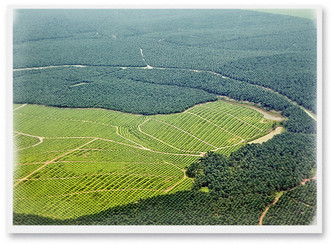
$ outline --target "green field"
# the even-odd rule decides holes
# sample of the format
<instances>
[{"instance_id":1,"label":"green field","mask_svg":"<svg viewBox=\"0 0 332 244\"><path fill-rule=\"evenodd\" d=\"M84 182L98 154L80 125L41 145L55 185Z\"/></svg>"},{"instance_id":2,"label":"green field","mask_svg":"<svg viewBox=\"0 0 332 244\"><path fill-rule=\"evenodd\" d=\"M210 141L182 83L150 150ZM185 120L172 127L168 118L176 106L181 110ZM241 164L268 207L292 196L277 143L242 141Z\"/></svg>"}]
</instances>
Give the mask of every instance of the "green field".
<instances>
[{"instance_id":1,"label":"green field","mask_svg":"<svg viewBox=\"0 0 332 244\"><path fill-rule=\"evenodd\" d=\"M314 181L317 168L316 121L317 97L317 25L313 9L48 9L14 9L12 73L14 160L13 185L13 225L20 225L196 225L287 225L310 224L314 217L318 200ZM276 203L277 193L283 194Z\"/></svg>"},{"instance_id":2,"label":"green field","mask_svg":"<svg viewBox=\"0 0 332 244\"><path fill-rule=\"evenodd\" d=\"M58 108L34 105L15 106L14 113L15 168L14 173L14 213L37 214L43 216L61 219L73 218L88 214L93 214L112 207L136 202L149 197L191 189L194 180L185 175L185 167L198 160L202 154L208 151L216 151L227 155L241 147L250 139L267 133L272 127L273 121L267 120L258 112L247 107L219 100L219 101L198 105L181 113L149 116L129 114L115 111L99 109L82 109Z\"/></svg>"}]
</instances>

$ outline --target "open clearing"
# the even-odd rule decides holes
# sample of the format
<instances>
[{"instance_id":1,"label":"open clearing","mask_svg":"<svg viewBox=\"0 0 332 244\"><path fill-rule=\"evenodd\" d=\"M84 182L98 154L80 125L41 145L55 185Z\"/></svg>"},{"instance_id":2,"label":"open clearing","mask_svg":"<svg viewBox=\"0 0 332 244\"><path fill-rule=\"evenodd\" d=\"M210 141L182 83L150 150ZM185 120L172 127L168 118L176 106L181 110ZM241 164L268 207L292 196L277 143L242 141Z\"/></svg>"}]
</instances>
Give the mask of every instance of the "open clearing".
<instances>
[{"instance_id":1,"label":"open clearing","mask_svg":"<svg viewBox=\"0 0 332 244\"><path fill-rule=\"evenodd\" d=\"M163 115L144 116L100 109L72 109L49 107L34 105L18 106L14 113L14 125L16 148L16 157L14 177L14 211L18 213L35 214L63 219L96 213L108 208L135 202L148 197L190 189L193 180L185 176L184 168L194 162L207 151L217 151L227 155L241 147L250 139L264 134L272 128L273 121L265 119L263 114L247 107L222 101L216 101L195 106L182 113Z\"/></svg>"},{"instance_id":2,"label":"open clearing","mask_svg":"<svg viewBox=\"0 0 332 244\"><path fill-rule=\"evenodd\" d=\"M264 136L254 140L248 143L249 144L255 143L259 143L262 144L262 143L267 141L271 139L274 136L281 133L283 129L283 127L279 126L281 127L278 127L272 131L268 134Z\"/></svg>"}]
</instances>

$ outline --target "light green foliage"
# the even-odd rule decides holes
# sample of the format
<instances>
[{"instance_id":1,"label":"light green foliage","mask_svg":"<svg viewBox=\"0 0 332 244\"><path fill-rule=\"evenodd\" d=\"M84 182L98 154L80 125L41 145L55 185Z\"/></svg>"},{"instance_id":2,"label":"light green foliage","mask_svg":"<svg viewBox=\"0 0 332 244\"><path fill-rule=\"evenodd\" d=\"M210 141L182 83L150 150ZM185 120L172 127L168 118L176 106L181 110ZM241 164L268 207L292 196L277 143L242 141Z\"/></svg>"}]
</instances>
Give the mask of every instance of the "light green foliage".
<instances>
[{"instance_id":1,"label":"light green foliage","mask_svg":"<svg viewBox=\"0 0 332 244\"><path fill-rule=\"evenodd\" d=\"M53 221L34 221L29 214L38 215L37 219L44 217L63 220L77 224L187 224L247 224L255 224L268 203L273 200L271 194L291 188L312 174L315 165L313 143L309 137L297 133L316 133L316 123L300 108L292 104L291 100L311 111L316 112L316 50L317 38L315 21L297 17L244 10L133 10L129 9L95 10L43 10L23 9L14 11L13 36L13 96L15 143L14 188L14 223L41 224ZM268 224L308 224L315 211L315 188L305 185L285 193L265 217ZM288 132L260 145L256 144L245 146L246 142L266 134L275 125L256 111L240 105L217 101L217 95L257 104L262 107L279 111L289 119L283 124ZM194 189L209 186L209 193L191 191L194 173L198 173ZM67 109L74 108L102 108L126 112L131 114L99 109ZM30 104L54 106L59 108L52 108ZM206 151L218 152L230 158ZM205 164L204 170L195 166Z\"/></svg>"},{"instance_id":2,"label":"light green foliage","mask_svg":"<svg viewBox=\"0 0 332 244\"><path fill-rule=\"evenodd\" d=\"M39 164L23 164L14 166L14 174L13 172L14 183L19 179L24 177L30 173L34 171L43 165L40 163L41 164L37 163Z\"/></svg>"},{"instance_id":3,"label":"light green foliage","mask_svg":"<svg viewBox=\"0 0 332 244\"><path fill-rule=\"evenodd\" d=\"M44 163L55 158L59 157L67 152L76 148L91 140L85 138L81 139L73 138L68 139L62 138L64 139L44 139L42 143L34 147L31 147L21 151L15 153L16 164L18 165L22 164L39 163Z\"/></svg>"},{"instance_id":4,"label":"light green foliage","mask_svg":"<svg viewBox=\"0 0 332 244\"><path fill-rule=\"evenodd\" d=\"M21 106L23 105L21 104L13 104L13 108L14 110L20 107Z\"/></svg>"},{"instance_id":5,"label":"light green foliage","mask_svg":"<svg viewBox=\"0 0 332 244\"><path fill-rule=\"evenodd\" d=\"M207 192L209 192L209 188L207 187L201 187L199 190L200 191L209 193Z\"/></svg>"},{"instance_id":6,"label":"light green foliage","mask_svg":"<svg viewBox=\"0 0 332 244\"><path fill-rule=\"evenodd\" d=\"M185 175L184 168L197 161L203 152L217 150L227 155L244 145L245 141L253 136L263 135L272 125L272 121L263 120L263 115L250 108L222 101L218 101L196 106L182 113L163 115L145 116L100 109L68 109L31 105L27 105L14 111L15 129L17 144L28 147L16 153L14 180L14 211L18 213L35 214L62 219L97 213L108 208L135 202L149 197L191 189L193 181Z\"/></svg>"},{"instance_id":7,"label":"light green foliage","mask_svg":"<svg viewBox=\"0 0 332 244\"><path fill-rule=\"evenodd\" d=\"M28 148L32 147L37 144L39 143L39 139L35 137L27 136L20 134L14 133L14 150L17 151L24 150Z\"/></svg>"}]
</instances>

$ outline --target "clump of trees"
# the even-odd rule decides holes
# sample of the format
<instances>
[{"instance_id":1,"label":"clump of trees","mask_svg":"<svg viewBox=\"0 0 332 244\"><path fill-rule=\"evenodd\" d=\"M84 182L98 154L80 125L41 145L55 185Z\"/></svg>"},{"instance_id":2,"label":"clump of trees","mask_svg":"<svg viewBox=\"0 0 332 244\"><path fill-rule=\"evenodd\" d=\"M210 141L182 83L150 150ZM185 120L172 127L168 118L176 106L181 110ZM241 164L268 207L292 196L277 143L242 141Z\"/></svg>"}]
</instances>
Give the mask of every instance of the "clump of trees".
<instances>
[{"instance_id":1,"label":"clump of trees","mask_svg":"<svg viewBox=\"0 0 332 244\"><path fill-rule=\"evenodd\" d=\"M315 136L290 133L283 133L262 144L249 144L232 153L229 159L220 154L212 153L207 153L207 155L200 159L200 163L190 165L188 169L188 175L194 175L197 179L195 185L196 190L207 185L212 195L225 198L233 196L242 195L253 193L265 194L269 195L275 192L289 189L301 183L302 180L309 177L316 164L315 151Z\"/></svg>"},{"instance_id":2,"label":"clump of trees","mask_svg":"<svg viewBox=\"0 0 332 244\"><path fill-rule=\"evenodd\" d=\"M303 179L313 177L312 173L316 166L315 147L315 136L287 132L276 136L272 139L262 144L250 144L233 153L227 158L220 154L209 152L197 162L190 165L187 170L187 175L195 178L194 190L184 191L173 194L154 197L123 206L118 206L96 214L84 216L75 219L61 220L21 214L14 214L14 224L20 224L61 225L65 224L70 225L255 225L259 224L259 218L267 206L273 202L275 192L282 191L287 191L299 185ZM313 210L307 210L305 217L297 216L297 212L284 212L287 216L284 221L270 222L276 224L287 224L308 223L313 217L316 204L315 199L315 189L311 187L310 189L298 191L289 191L289 196L311 205ZM202 187L209 187L209 193L198 191ZM288 219L299 219L300 222L289 222Z\"/></svg>"},{"instance_id":3,"label":"clump of trees","mask_svg":"<svg viewBox=\"0 0 332 244\"><path fill-rule=\"evenodd\" d=\"M63 107L99 107L134 113L149 114L181 112L197 103L216 100L216 94L256 103L264 108L281 111L288 119L282 123L288 132L277 136L262 145L252 144L240 149L227 158L216 153L210 153L188 167L187 176L195 178L194 190L159 196L107 210L97 214L64 221L22 214L14 214L14 224L47 224L150 225L154 224L173 225L255 225L266 206L273 201L275 192L288 190L298 185L302 179L310 177L316 165L315 137L316 123L302 110L281 96L255 85L267 87L277 91L314 112L316 107L316 30L313 22L306 19L260 13L242 10L179 10L175 11L165 10L123 10L99 11L69 10L61 13L55 10L42 13L42 11L23 10L18 12L14 33L13 63L16 68L71 64L86 64L90 68L60 68L48 70L14 71L14 103L32 103ZM285 195L267 217L266 224L309 224L315 211L315 188L311 185L305 185L309 188L300 188ZM146 70L113 68L109 66L145 67L139 48L144 50L145 59L151 66L168 68L164 70ZM301 212L289 211L295 206L291 198L307 202L312 208L302 208ZM281 220L276 220L274 210L280 205L284 210ZM195 69L218 72L220 76L207 72L194 72L187 69ZM209 194L197 191L202 187L209 187Z\"/></svg>"}]
</instances>

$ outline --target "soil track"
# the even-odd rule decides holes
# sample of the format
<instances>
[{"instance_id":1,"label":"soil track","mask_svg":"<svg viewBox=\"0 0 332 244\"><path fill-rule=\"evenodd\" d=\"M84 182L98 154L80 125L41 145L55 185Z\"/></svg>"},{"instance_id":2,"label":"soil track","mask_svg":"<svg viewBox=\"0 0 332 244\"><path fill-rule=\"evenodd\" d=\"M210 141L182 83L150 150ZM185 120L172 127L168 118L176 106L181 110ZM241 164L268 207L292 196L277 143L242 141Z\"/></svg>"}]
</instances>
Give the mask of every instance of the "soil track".
<instances>
[{"instance_id":1,"label":"soil track","mask_svg":"<svg viewBox=\"0 0 332 244\"><path fill-rule=\"evenodd\" d=\"M271 206L275 205L283 194L285 192L280 192L282 193L277 195L279 196L277 196L272 204L268 205L262 214L259 219L259 225L263 225L263 219Z\"/></svg>"},{"instance_id":2,"label":"soil track","mask_svg":"<svg viewBox=\"0 0 332 244\"><path fill-rule=\"evenodd\" d=\"M154 120L172 127L181 131L197 139L210 146L215 147L210 151L215 151L226 148L233 147L245 142L243 138L234 134L219 126L208 120L203 117L191 112L190 113L190 108L183 113L188 113L192 115L200 118L206 121L220 129L225 131L242 140L235 144L229 146L219 147L213 145L180 128L166 122L150 118L146 119L142 123L138 125L138 129L141 133L146 135L158 141L179 151L185 153L173 153L157 151L146 147L134 141L127 138L119 133L119 127L115 125L110 124L101 122L85 120L73 119L52 117L48 117L48 119L61 120L88 123L96 124L104 126L108 126L112 127L116 129L116 134L122 138L134 144L136 146L125 143L104 138L94 137L79 137L81 136L75 137L44 137L32 135L26 133L18 132L17 133L28 136L39 138L40 141L41 142L33 146L36 146L41 143L45 139L71 139L69 138L78 139L97 139L112 142L139 149L141 149L157 153L172 155L177 155L194 156L198 157L205 152L191 151L183 150L174 146L155 137L145 132L140 127L145 123L150 120ZM233 117L238 120L243 122L250 126L252 126L262 131L261 129L251 124L246 122L235 116L225 112L228 115ZM16 113L20 115L24 115L26 114ZM36 115L32 117L37 117ZM43 119L42 117L39 118ZM187 154L192 153L194 154Z\"/></svg>"},{"instance_id":3,"label":"soil track","mask_svg":"<svg viewBox=\"0 0 332 244\"><path fill-rule=\"evenodd\" d=\"M243 81L232 78L229 77L217 72L209 70L202 70L186 68L166 67L157 67L151 66L147 63L143 54L143 51L141 47L140 49L140 53L145 64L146 64L145 68L144 66L104 66L107 67L120 67L123 69L149 69L170 70L180 70L185 71L200 72L212 74L220 77L223 79L231 79L243 82ZM251 85L256 86L274 93L285 98L289 101L295 105L299 107L304 111L312 118L317 121L316 115L311 111L301 106L286 96L276 91L266 87L258 85L251 84ZM57 65L51 66L37 67L21 68L13 69L13 71L31 70L40 69L46 69L62 67L76 67L80 68L85 67L94 67L94 65L86 65L76 64L74 65Z\"/></svg>"},{"instance_id":4,"label":"soil track","mask_svg":"<svg viewBox=\"0 0 332 244\"><path fill-rule=\"evenodd\" d=\"M18 180L14 185L14 187L16 186L23 181L24 181L37 172L49 164L64 156L65 156L91 143L97 139L94 139L80 146L65 153L49 161L48 161L40 167L27 175L23 178Z\"/></svg>"},{"instance_id":5,"label":"soil track","mask_svg":"<svg viewBox=\"0 0 332 244\"><path fill-rule=\"evenodd\" d=\"M27 103L26 103L24 104L23 104L20 106L12 110L15 111L27 105Z\"/></svg>"},{"instance_id":6,"label":"soil track","mask_svg":"<svg viewBox=\"0 0 332 244\"><path fill-rule=\"evenodd\" d=\"M34 147L42 143L44 142L42 141L46 138L43 137L35 136L28 134L15 131L13 132L17 134L15 135L22 135L31 137L39 139L39 142L30 146L23 148L21 148L15 151L16 152L24 150L30 148Z\"/></svg>"},{"instance_id":7,"label":"soil track","mask_svg":"<svg viewBox=\"0 0 332 244\"><path fill-rule=\"evenodd\" d=\"M201 116L191 112L187 111L184 113L188 113L206 121L211 124L228 133L229 134L230 134L240 139L241 139L242 142L246 141L241 137L221 127L217 125L211 121Z\"/></svg>"},{"instance_id":8,"label":"soil track","mask_svg":"<svg viewBox=\"0 0 332 244\"><path fill-rule=\"evenodd\" d=\"M142 125L152 119L149 118L145 120L140 124L139 124L137 128L138 128L138 129L141 133L146 135L162 143L175 149L183 152L192 153L201 153L203 152L189 151L183 150L176 147L163 141L162 140L151 135L143 131L141 128Z\"/></svg>"},{"instance_id":9,"label":"soil track","mask_svg":"<svg viewBox=\"0 0 332 244\"><path fill-rule=\"evenodd\" d=\"M276 135L281 133L283 128L284 127L279 126L268 134L252 141L248 142L248 144L257 143L263 144L262 143L267 141L274 137Z\"/></svg>"},{"instance_id":10,"label":"soil track","mask_svg":"<svg viewBox=\"0 0 332 244\"><path fill-rule=\"evenodd\" d=\"M164 191L167 192L168 192L173 189L178 185L184 181L187 177L186 172L185 174L186 170L182 169L176 165L172 163L166 162L164 163L169 164L177 168L183 172L183 178L175 184Z\"/></svg>"},{"instance_id":11,"label":"soil track","mask_svg":"<svg viewBox=\"0 0 332 244\"><path fill-rule=\"evenodd\" d=\"M160 122L172 127L185 133L204 143L215 148L216 149L217 149L219 148L203 140L188 132L178 127L168 123L164 121L153 119L150 120L156 120L154 121Z\"/></svg>"},{"instance_id":12,"label":"soil track","mask_svg":"<svg viewBox=\"0 0 332 244\"><path fill-rule=\"evenodd\" d=\"M303 179L301 183L300 184L300 185L294 187L286 191L281 191L276 197L273 203L267 206L263 213L262 214L259 219L259 225L263 225L263 219L271 206L275 205L283 194L286 192L291 191L298 187L298 186L305 185L305 183L311 180L316 180L317 178L317 176L313 176L315 177L304 179ZM311 205L310 207L312 207Z\"/></svg>"}]
</instances>

